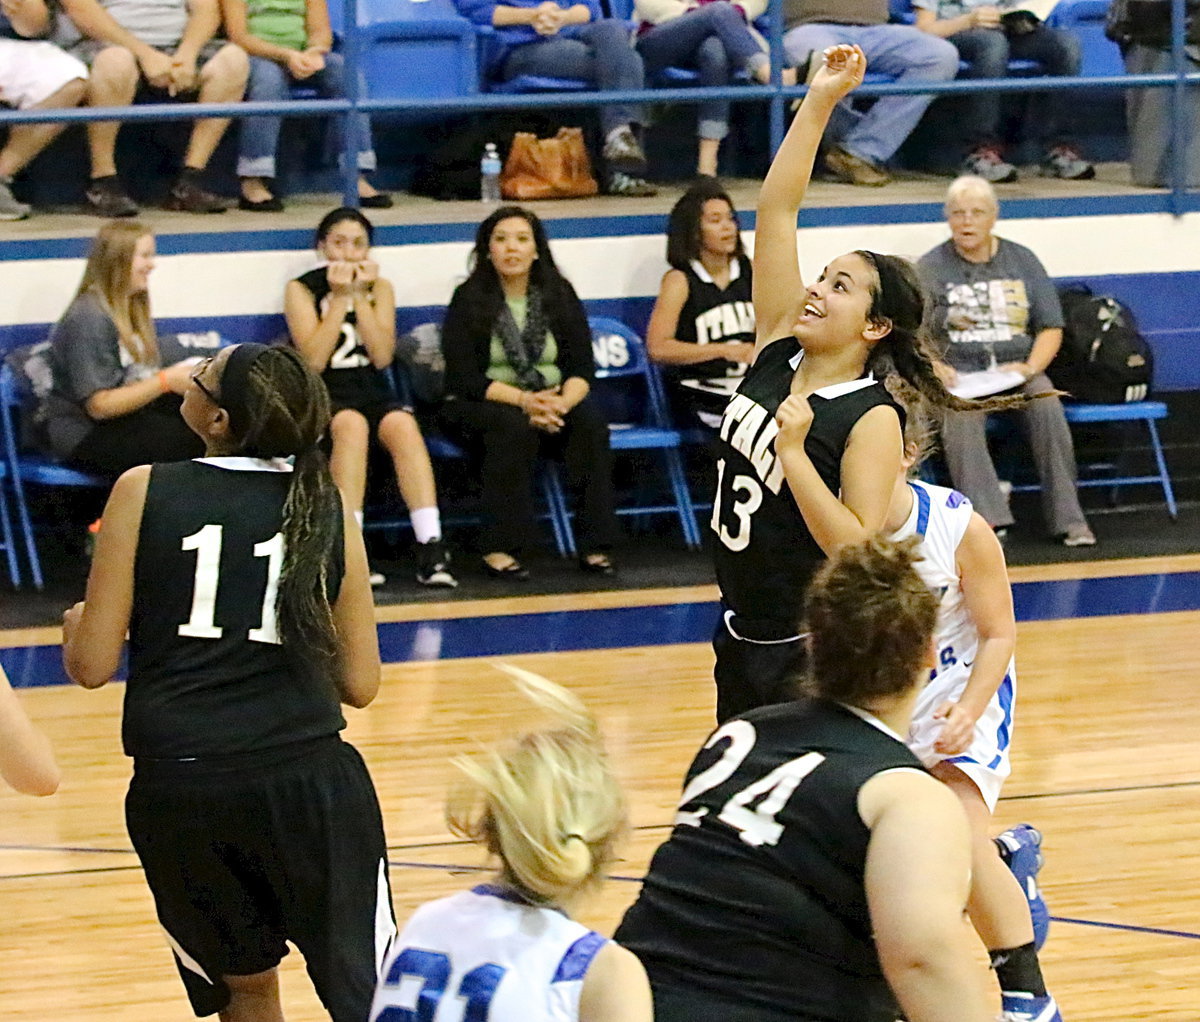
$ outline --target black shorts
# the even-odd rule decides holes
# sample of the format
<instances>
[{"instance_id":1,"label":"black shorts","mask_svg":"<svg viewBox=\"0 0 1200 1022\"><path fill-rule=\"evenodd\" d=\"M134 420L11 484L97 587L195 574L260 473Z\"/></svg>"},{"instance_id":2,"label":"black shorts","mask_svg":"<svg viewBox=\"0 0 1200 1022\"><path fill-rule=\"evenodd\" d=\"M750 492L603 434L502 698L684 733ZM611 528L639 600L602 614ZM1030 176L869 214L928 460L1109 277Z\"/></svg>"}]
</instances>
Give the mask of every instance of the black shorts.
<instances>
[{"instance_id":1,"label":"black shorts","mask_svg":"<svg viewBox=\"0 0 1200 1022\"><path fill-rule=\"evenodd\" d=\"M332 416L343 410L351 410L362 414L367 420L370 438L374 440L378 435L379 429L383 418L392 412L398 411L413 414L412 407L398 400L392 400L384 402L356 403L343 403L332 399L331 404L331 410Z\"/></svg>"},{"instance_id":2,"label":"black shorts","mask_svg":"<svg viewBox=\"0 0 1200 1022\"><path fill-rule=\"evenodd\" d=\"M771 629L756 630L751 623L734 617L733 627L739 631L737 636L731 633L724 610L715 630L712 642L716 658L714 674L717 690L717 720L719 724L757 707L792 701L799 695L799 685L807 666L807 650L805 638L798 635L773 637Z\"/></svg>"},{"instance_id":3,"label":"black shorts","mask_svg":"<svg viewBox=\"0 0 1200 1022\"><path fill-rule=\"evenodd\" d=\"M806 1022L807 1017L790 1012L777 1011L747 1003L735 996L724 999L695 987L684 989L660 985L652 985L654 1017L655 1022Z\"/></svg>"},{"instance_id":4,"label":"black shorts","mask_svg":"<svg viewBox=\"0 0 1200 1022\"><path fill-rule=\"evenodd\" d=\"M358 751L335 736L235 758L219 767L206 761L138 761L126 800L127 825L195 1014L212 1015L228 1005L230 994L222 976L255 974L275 967L287 953L286 940L299 947L320 999L334 1022L363 1022L368 1015L381 959L395 930L380 809L370 777Z\"/></svg>"}]
</instances>

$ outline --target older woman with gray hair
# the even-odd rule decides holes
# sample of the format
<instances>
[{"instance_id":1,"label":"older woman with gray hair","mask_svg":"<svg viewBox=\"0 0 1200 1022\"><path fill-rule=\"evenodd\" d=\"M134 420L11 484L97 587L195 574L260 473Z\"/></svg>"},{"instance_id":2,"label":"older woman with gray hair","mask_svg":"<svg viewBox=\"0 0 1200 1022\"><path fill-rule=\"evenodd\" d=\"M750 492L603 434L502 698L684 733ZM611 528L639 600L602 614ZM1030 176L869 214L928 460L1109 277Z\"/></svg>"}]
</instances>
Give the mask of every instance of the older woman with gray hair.
<instances>
[{"instance_id":1,"label":"older woman with gray hair","mask_svg":"<svg viewBox=\"0 0 1200 1022\"><path fill-rule=\"evenodd\" d=\"M1056 290L1040 261L1029 248L993 234L1000 208L992 186L981 177L963 176L950 184L944 209L952 237L920 257L918 266L933 302L932 332L941 345L950 374L960 383L966 374L990 370L1008 374L1012 386L1031 396L1054 390L1045 372L1061 345L1063 318ZM1073 444L1060 399L1050 395L1018 409L1042 487L1043 510L1051 535L1067 546L1092 546L1096 541L1078 501ZM1002 533L1015 521L986 444L986 412L947 411L942 433L943 446L953 485L965 494L997 533Z\"/></svg>"}]
</instances>

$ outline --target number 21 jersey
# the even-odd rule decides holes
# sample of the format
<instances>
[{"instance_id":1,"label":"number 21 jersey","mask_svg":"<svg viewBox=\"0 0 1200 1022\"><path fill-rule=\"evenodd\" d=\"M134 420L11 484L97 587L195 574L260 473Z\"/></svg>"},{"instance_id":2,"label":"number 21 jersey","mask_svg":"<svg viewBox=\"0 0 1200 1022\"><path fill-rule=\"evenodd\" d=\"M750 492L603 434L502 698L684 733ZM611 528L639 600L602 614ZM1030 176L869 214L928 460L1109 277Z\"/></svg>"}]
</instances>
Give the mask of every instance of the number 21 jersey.
<instances>
[{"instance_id":1,"label":"number 21 jersey","mask_svg":"<svg viewBox=\"0 0 1200 1022\"><path fill-rule=\"evenodd\" d=\"M724 603L740 617L777 625L781 636L795 634L801 616L806 586L825 554L812 537L788 485L774 445L778 430L774 415L788 395L803 352L798 341L790 337L770 342L760 353L726 407L715 444L718 485L710 524L717 536L716 553L717 576ZM905 414L881 383L870 376L823 388L808 397L814 415L804 448L824 483L834 495L839 494L841 461L847 440L855 424L869 410L882 404L895 408L902 424Z\"/></svg>"}]
</instances>

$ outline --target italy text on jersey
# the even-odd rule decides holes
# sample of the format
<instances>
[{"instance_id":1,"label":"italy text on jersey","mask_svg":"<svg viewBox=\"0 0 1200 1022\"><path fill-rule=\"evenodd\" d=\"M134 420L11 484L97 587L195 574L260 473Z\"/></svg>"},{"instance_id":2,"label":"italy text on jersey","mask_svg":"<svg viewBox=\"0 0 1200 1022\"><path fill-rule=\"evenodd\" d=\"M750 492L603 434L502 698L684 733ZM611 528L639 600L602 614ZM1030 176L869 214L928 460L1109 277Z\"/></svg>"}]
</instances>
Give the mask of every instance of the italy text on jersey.
<instances>
[{"instance_id":1,"label":"italy text on jersey","mask_svg":"<svg viewBox=\"0 0 1200 1022\"><path fill-rule=\"evenodd\" d=\"M752 303L745 301L724 302L695 316L696 341L700 344L714 343L738 336L753 338L755 331L755 320Z\"/></svg>"},{"instance_id":2,"label":"italy text on jersey","mask_svg":"<svg viewBox=\"0 0 1200 1022\"><path fill-rule=\"evenodd\" d=\"M735 552L743 550L749 545L752 516L762 504L764 485L774 496L779 494L784 478L783 467L775 452L774 441L778 433L778 426L773 416L764 408L745 395L735 394L727 406L721 422L720 438L745 457L757 475L757 479L743 473L732 473L726 478L726 458L717 461L718 478L710 525L724 545ZM736 530L732 530L722 520L723 509L727 504L736 519Z\"/></svg>"}]
</instances>

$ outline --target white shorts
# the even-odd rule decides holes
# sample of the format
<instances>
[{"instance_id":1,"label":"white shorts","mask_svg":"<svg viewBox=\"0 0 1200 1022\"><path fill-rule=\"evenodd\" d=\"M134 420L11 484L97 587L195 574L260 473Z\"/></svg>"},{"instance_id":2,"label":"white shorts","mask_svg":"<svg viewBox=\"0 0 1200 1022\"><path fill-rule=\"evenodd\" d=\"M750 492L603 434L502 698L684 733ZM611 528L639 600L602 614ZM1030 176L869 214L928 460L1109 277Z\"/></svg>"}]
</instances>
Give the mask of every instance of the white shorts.
<instances>
[{"instance_id":1,"label":"white shorts","mask_svg":"<svg viewBox=\"0 0 1200 1022\"><path fill-rule=\"evenodd\" d=\"M0 38L0 104L24 110L42 103L70 82L77 79L87 80L88 72L84 64L49 42Z\"/></svg>"},{"instance_id":2,"label":"white shorts","mask_svg":"<svg viewBox=\"0 0 1200 1022\"><path fill-rule=\"evenodd\" d=\"M907 745L927 768L946 760L966 774L978 788L990 811L994 811L1003 783L1011 772L1009 749L1011 743L1016 687L1015 670L1012 665L1000 687L975 725L972 741L964 752L949 756L934 751L934 746L943 725L942 721L933 719L933 713L944 701L958 701L966 685L969 672L965 670L942 673L924 689L918 698L908 736Z\"/></svg>"}]
</instances>

